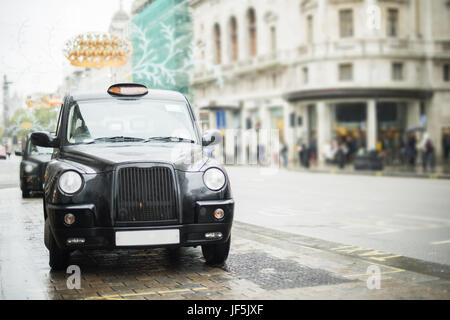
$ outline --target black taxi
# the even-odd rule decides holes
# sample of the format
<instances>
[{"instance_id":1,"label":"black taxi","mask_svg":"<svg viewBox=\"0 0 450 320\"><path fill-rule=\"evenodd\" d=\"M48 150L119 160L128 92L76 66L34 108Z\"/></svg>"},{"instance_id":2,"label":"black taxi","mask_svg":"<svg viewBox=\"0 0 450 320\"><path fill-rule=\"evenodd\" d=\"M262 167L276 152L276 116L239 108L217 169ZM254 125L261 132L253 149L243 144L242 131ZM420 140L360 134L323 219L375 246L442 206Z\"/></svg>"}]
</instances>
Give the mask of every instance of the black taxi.
<instances>
[{"instance_id":1,"label":"black taxi","mask_svg":"<svg viewBox=\"0 0 450 320\"><path fill-rule=\"evenodd\" d=\"M45 132L34 132L31 137L33 144L41 147L54 148L51 161L47 165L44 184L44 192L45 244L49 251L49 264L52 269L63 269L68 265L71 252L78 249L97 249L166 247L171 248L201 246L206 263L220 266L227 259L230 248L234 203L227 173L219 163L208 156L203 148L220 142L220 132L208 131L201 135L192 109L186 97L179 92L149 89L140 84L116 84L103 93L70 95L65 98L60 112L55 136Z\"/></svg>"}]
</instances>

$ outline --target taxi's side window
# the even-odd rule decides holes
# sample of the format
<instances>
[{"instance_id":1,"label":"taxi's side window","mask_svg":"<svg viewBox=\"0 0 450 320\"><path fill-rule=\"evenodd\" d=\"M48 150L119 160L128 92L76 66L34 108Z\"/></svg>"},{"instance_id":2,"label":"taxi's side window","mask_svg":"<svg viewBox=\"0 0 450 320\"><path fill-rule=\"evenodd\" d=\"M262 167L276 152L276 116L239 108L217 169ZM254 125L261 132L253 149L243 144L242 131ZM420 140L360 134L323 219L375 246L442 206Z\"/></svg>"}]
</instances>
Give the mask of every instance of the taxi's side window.
<instances>
[{"instance_id":1,"label":"taxi's side window","mask_svg":"<svg viewBox=\"0 0 450 320\"><path fill-rule=\"evenodd\" d=\"M69 134L68 138L70 143L78 143L82 142L87 139L91 138L91 136L83 118L80 112L78 105L75 105L71 110L69 117Z\"/></svg>"}]
</instances>

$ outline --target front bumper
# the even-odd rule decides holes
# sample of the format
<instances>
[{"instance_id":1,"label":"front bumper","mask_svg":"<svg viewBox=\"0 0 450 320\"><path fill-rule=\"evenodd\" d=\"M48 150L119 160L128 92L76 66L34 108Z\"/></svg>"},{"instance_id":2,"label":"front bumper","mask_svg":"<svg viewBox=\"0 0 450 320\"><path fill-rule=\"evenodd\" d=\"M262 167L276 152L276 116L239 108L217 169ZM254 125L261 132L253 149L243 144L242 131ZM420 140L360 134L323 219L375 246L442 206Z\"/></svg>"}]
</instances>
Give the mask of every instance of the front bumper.
<instances>
[{"instance_id":1,"label":"front bumper","mask_svg":"<svg viewBox=\"0 0 450 320\"><path fill-rule=\"evenodd\" d=\"M47 205L47 212L50 224L51 231L58 245L58 247L71 250L80 249L91 249L136 248L175 247L184 247L226 242L229 239L231 232L234 208L234 200L222 200L218 201L202 201L196 202L196 216L195 223L183 224L159 225L142 225L144 224L125 226L96 226L96 211L94 205L77 205L63 206ZM172 230L174 229L179 230L179 236L180 242L177 244L171 244L128 246L116 246L116 232L131 231ZM225 210L225 218L221 221L216 221L210 218L210 212L219 207ZM69 213L74 214L76 218L75 223L71 226L64 225L64 214ZM220 232L223 236L219 239L209 239L205 237L205 233ZM84 243L68 244L67 240L71 238L80 238L84 239Z\"/></svg>"}]
</instances>

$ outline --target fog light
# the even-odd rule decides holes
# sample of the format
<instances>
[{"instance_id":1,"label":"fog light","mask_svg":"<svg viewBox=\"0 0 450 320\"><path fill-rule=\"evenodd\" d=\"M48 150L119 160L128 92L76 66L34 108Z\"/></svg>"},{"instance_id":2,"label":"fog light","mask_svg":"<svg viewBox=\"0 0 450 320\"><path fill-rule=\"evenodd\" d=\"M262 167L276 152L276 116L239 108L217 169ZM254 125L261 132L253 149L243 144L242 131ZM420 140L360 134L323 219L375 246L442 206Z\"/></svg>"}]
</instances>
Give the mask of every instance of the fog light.
<instances>
[{"instance_id":1,"label":"fog light","mask_svg":"<svg viewBox=\"0 0 450 320\"><path fill-rule=\"evenodd\" d=\"M217 208L214 212L214 215L215 219L220 220L222 220L224 217L224 210L220 208L218 210Z\"/></svg>"},{"instance_id":2,"label":"fog light","mask_svg":"<svg viewBox=\"0 0 450 320\"><path fill-rule=\"evenodd\" d=\"M223 236L221 232L211 232L209 233L205 233L205 238L208 239L221 239Z\"/></svg>"},{"instance_id":3,"label":"fog light","mask_svg":"<svg viewBox=\"0 0 450 320\"><path fill-rule=\"evenodd\" d=\"M64 223L67 225L72 225L75 221L75 216L73 214L69 213L64 216Z\"/></svg>"},{"instance_id":4,"label":"fog light","mask_svg":"<svg viewBox=\"0 0 450 320\"><path fill-rule=\"evenodd\" d=\"M85 239L83 238L71 238L67 239L66 243L69 244L83 244L85 243Z\"/></svg>"}]
</instances>

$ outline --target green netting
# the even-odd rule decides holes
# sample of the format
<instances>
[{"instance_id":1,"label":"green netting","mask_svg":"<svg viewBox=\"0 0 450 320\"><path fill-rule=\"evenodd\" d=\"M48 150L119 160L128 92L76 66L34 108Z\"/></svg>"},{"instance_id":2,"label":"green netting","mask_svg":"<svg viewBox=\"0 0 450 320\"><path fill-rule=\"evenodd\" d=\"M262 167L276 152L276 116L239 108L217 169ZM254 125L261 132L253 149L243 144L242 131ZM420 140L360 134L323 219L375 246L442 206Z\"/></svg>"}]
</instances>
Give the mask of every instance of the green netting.
<instances>
[{"instance_id":1,"label":"green netting","mask_svg":"<svg viewBox=\"0 0 450 320\"><path fill-rule=\"evenodd\" d=\"M176 90L188 95L189 93L189 76L192 65L192 27L191 18L189 12L188 0L157 0L149 6L132 20L132 35L133 53L132 57L133 71L133 81L147 85L150 88L167 89Z\"/></svg>"}]
</instances>

